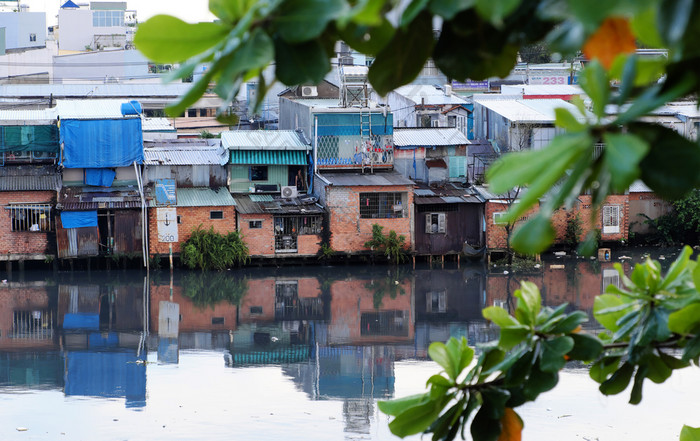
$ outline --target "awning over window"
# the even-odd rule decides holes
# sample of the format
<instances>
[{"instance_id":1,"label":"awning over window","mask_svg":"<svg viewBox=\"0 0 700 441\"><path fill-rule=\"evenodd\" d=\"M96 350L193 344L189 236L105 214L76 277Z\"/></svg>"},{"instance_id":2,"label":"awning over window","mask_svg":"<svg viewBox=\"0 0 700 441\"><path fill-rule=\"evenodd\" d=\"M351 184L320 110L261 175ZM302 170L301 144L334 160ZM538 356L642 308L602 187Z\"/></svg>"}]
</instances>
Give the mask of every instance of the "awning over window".
<instances>
[{"instance_id":1,"label":"awning over window","mask_svg":"<svg viewBox=\"0 0 700 441\"><path fill-rule=\"evenodd\" d=\"M231 164L240 165L307 165L306 153L302 151L267 151L245 150L236 150L231 152Z\"/></svg>"}]
</instances>

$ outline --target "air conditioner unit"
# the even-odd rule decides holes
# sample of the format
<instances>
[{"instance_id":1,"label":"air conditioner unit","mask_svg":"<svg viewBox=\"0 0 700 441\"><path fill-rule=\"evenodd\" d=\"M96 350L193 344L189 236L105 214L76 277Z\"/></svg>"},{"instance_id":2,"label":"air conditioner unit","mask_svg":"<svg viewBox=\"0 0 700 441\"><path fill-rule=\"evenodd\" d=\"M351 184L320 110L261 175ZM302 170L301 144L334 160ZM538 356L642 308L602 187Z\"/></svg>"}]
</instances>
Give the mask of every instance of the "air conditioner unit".
<instances>
[{"instance_id":1,"label":"air conditioner unit","mask_svg":"<svg viewBox=\"0 0 700 441\"><path fill-rule=\"evenodd\" d=\"M302 97L314 97L318 96L318 93L317 86L302 86Z\"/></svg>"},{"instance_id":2,"label":"air conditioner unit","mask_svg":"<svg viewBox=\"0 0 700 441\"><path fill-rule=\"evenodd\" d=\"M281 195L282 197L287 199L296 198L298 194L297 189L295 186L282 186L281 189Z\"/></svg>"},{"instance_id":3,"label":"air conditioner unit","mask_svg":"<svg viewBox=\"0 0 700 441\"><path fill-rule=\"evenodd\" d=\"M33 159L56 159L57 155L53 152L39 151L33 151L32 154Z\"/></svg>"}]
</instances>

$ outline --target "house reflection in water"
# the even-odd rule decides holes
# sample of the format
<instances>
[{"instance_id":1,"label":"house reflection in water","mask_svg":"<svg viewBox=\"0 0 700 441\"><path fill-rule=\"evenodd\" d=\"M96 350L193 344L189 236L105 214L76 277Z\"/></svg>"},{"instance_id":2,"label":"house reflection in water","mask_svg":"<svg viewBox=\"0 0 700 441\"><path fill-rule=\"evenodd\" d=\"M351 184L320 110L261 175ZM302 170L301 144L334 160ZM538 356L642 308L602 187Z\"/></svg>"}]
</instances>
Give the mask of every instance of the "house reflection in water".
<instances>
[{"instance_id":1,"label":"house reflection in water","mask_svg":"<svg viewBox=\"0 0 700 441\"><path fill-rule=\"evenodd\" d=\"M146 354L144 346L144 309L143 286L136 284L123 284L114 286L85 284L81 285L58 285L59 324L63 326L62 343L65 365L65 382L64 391L67 396L84 396L118 398L125 398L127 407L141 407L146 405Z\"/></svg>"}]
</instances>

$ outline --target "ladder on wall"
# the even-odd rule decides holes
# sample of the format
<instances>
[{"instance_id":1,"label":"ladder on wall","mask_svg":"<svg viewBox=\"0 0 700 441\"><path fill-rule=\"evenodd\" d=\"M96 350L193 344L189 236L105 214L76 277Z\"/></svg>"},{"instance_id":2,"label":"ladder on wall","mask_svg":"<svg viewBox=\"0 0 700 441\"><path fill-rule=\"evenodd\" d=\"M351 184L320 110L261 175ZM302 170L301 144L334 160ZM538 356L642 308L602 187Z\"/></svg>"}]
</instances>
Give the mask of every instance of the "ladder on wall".
<instances>
[{"instance_id":1,"label":"ladder on wall","mask_svg":"<svg viewBox=\"0 0 700 441\"><path fill-rule=\"evenodd\" d=\"M372 142L371 117L371 112L369 108L363 108L360 109L360 136L362 149L366 151L370 169L373 174L374 158L374 154ZM362 172L364 173L366 165L363 153Z\"/></svg>"}]
</instances>

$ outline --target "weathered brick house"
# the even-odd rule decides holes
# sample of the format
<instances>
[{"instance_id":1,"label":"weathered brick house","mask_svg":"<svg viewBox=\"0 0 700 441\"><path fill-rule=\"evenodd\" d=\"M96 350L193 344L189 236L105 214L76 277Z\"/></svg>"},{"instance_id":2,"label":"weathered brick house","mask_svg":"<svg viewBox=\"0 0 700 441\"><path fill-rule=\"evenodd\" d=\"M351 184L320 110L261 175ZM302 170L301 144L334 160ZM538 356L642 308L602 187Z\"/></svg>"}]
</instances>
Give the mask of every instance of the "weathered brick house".
<instances>
[{"instance_id":1,"label":"weathered brick house","mask_svg":"<svg viewBox=\"0 0 700 441\"><path fill-rule=\"evenodd\" d=\"M0 206L4 207L0 215L0 260L6 260L10 266L12 261L43 260L55 256L55 230L54 213L57 193L61 186L61 174L55 167L59 149L59 139L55 113L51 109L38 111L0 111Z\"/></svg>"},{"instance_id":2,"label":"weathered brick house","mask_svg":"<svg viewBox=\"0 0 700 441\"><path fill-rule=\"evenodd\" d=\"M330 247L337 252L349 254L369 251L364 245L372 236L372 230L374 223L384 227L384 234L388 234L390 230L404 236L407 250L412 250L414 234L413 191L414 182L396 172L388 171L371 174L353 173L318 173L315 178L314 194L319 198L319 202L326 208L331 236Z\"/></svg>"},{"instance_id":3,"label":"weathered brick house","mask_svg":"<svg viewBox=\"0 0 700 441\"><path fill-rule=\"evenodd\" d=\"M207 230L213 228L216 233L225 234L236 231L235 202L226 188L227 176L225 165L228 159L227 151L218 145L218 141L186 139L187 140L167 140L146 143L144 150L144 185L148 186L150 197L148 212L149 240L149 255L169 255L171 244L173 254L179 254L182 245L196 228Z\"/></svg>"},{"instance_id":4,"label":"weathered brick house","mask_svg":"<svg viewBox=\"0 0 700 441\"><path fill-rule=\"evenodd\" d=\"M297 197L291 198L277 197L267 194L235 194L238 229L249 249L251 257L260 258L312 257L316 255L321 248L324 210L313 197Z\"/></svg>"}]
</instances>

